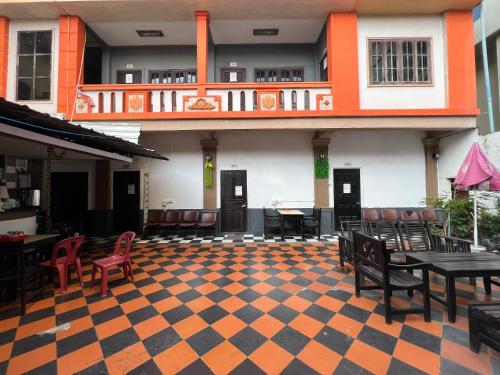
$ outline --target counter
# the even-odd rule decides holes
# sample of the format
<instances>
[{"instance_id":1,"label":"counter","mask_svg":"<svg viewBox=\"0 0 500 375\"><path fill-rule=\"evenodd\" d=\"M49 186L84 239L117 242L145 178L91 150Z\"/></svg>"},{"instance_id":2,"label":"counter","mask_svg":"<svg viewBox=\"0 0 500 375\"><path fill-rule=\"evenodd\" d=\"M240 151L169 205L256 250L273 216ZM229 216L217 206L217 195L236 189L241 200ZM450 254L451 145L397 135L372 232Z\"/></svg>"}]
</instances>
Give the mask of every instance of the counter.
<instances>
[{"instance_id":1,"label":"counter","mask_svg":"<svg viewBox=\"0 0 500 375\"><path fill-rule=\"evenodd\" d=\"M0 234L5 234L10 231L22 231L26 234L30 235L36 233L36 210L32 209L13 209L4 212L0 212Z\"/></svg>"}]
</instances>

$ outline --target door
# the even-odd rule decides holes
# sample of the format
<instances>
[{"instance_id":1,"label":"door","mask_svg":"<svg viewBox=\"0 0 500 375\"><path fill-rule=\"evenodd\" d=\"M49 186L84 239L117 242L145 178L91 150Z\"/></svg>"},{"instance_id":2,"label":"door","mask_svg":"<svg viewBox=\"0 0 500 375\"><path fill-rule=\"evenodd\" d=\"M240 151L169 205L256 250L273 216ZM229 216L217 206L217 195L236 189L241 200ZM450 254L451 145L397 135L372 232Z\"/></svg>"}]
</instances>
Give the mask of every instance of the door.
<instances>
[{"instance_id":1,"label":"door","mask_svg":"<svg viewBox=\"0 0 500 375\"><path fill-rule=\"evenodd\" d=\"M62 224L71 226L73 231L82 231L82 227L88 206L88 172L51 172L51 199L50 203L51 211L52 224L56 226Z\"/></svg>"},{"instance_id":2,"label":"door","mask_svg":"<svg viewBox=\"0 0 500 375\"><path fill-rule=\"evenodd\" d=\"M138 232L140 220L140 171L115 171L113 174L113 200L114 228L115 232L133 231Z\"/></svg>"},{"instance_id":3,"label":"door","mask_svg":"<svg viewBox=\"0 0 500 375\"><path fill-rule=\"evenodd\" d=\"M336 229L340 229L340 221L361 220L360 189L360 169L334 169L333 174L334 198L334 208Z\"/></svg>"},{"instance_id":4,"label":"door","mask_svg":"<svg viewBox=\"0 0 500 375\"><path fill-rule=\"evenodd\" d=\"M120 84L141 84L142 82L142 71L140 70L121 70L117 71L117 83Z\"/></svg>"},{"instance_id":5,"label":"door","mask_svg":"<svg viewBox=\"0 0 500 375\"><path fill-rule=\"evenodd\" d=\"M222 69L221 70L221 77L222 82L246 82L246 69L242 68L224 68Z\"/></svg>"},{"instance_id":6,"label":"door","mask_svg":"<svg viewBox=\"0 0 500 375\"><path fill-rule=\"evenodd\" d=\"M227 232L245 232L247 229L247 173L244 171L221 171L221 215L222 231Z\"/></svg>"}]
</instances>

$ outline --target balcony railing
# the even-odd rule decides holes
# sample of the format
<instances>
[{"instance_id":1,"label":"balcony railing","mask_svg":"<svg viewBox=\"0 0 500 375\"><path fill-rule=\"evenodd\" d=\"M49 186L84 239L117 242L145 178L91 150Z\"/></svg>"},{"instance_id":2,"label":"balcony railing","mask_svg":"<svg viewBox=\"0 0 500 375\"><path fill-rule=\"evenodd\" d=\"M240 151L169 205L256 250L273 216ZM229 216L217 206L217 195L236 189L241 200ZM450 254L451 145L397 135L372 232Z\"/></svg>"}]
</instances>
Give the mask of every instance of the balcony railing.
<instances>
[{"instance_id":1,"label":"balcony railing","mask_svg":"<svg viewBox=\"0 0 500 375\"><path fill-rule=\"evenodd\" d=\"M249 115L289 115L329 110L334 108L331 82L280 82L278 83L214 83L202 85L198 84L145 84L85 85L81 87L81 94L77 99L73 117L82 119L93 118L163 118L174 117L178 118L187 117L217 117L217 115L242 115L244 111ZM204 95L198 94L201 87Z\"/></svg>"}]
</instances>

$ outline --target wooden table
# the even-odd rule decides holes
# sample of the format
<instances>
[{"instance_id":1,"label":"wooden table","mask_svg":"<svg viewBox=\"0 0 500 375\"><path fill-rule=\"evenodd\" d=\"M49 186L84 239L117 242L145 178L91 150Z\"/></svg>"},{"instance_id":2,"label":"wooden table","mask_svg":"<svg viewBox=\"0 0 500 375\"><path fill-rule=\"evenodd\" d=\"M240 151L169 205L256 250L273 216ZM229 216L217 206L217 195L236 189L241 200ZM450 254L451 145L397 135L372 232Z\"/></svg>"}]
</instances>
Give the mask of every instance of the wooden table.
<instances>
[{"instance_id":1,"label":"wooden table","mask_svg":"<svg viewBox=\"0 0 500 375\"><path fill-rule=\"evenodd\" d=\"M53 245L61 235L59 234L37 234L33 235L28 235L25 239L23 244L27 247L38 247L48 245Z\"/></svg>"},{"instance_id":2,"label":"wooden table","mask_svg":"<svg viewBox=\"0 0 500 375\"><path fill-rule=\"evenodd\" d=\"M302 211L294 209L278 209L277 212L279 213L280 217L280 225L281 237L282 241L285 241L285 234L284 223L285 217L295 218L296 222L296 232L298 232L299 222L302 217L304 217L304 213Z\"/></svg>"},{"instance_id":3,"label":"wooden table","mask_svg":"<svg viewBox=\"0 0 500 375\"><path fill-rule=\"evenodd\" d=\"M446 280L446 300L443 299L436 295L431 293L431 298L447 306L448 318L449 322L455 322L456 316L456 298L455 279L458 277L483 277L485 291L487 295L491 295L491 276L500 276L500 255L488 252L474 253L449 253L427 252L410 252L405 255L409 263L417 263L422 262L431 264L429 270L444 276Z\"/></svg>"}]
</instances>

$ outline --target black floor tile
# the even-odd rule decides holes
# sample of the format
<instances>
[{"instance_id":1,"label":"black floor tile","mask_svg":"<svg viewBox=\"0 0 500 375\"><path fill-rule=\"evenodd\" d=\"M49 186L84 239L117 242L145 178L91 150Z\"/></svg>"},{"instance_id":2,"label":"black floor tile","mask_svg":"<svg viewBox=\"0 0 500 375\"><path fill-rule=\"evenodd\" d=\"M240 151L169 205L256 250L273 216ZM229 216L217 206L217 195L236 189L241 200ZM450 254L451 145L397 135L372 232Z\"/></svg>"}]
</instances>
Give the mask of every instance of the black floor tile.
<instances>
[{"instance_id":1,"label":"black floor tile","mask_svg":"<svg viewBox=\"0 0 500 375\"><path fill-rule=\"evenodd\" d=\"M269 312L269 316L270 315L284 323L287 324L293 320L299 313L296 311L288 307L283 305L280 305L275 308Z\"/></svg>"},{"instance_id":2,"label":"black floor tile","mask_svg":"<svg viewBox=\"0 0 500 375\"><path fill-rule=\"evenodd\" d=\"M70 336L61 340L58 340L56 345L57 349L57 356L60 357L70 353L84 347L97 341L98 339L94 327Z\"/></svg>"},{"instance_id":3,"label":"black floor tile","mask_svg":"<svg viewBox=\"0 0 500 375\"><path fill-rule=\"evenodd\" d=\"M203 319L209 324L212 324L221 319L229 314L228 312L219 306L218 305L214 305L198 313L199 316Z\"/></svg>"},{"instance_id":4,"label":"black floor tile","mask_svg":"<svg viewBox=\"0 0 500 375\"><path fill-rule=\"evenodd\" d=\"M305 375L303 374L312 375L321 375L301 361L297 359L293 359L288 366L279 374L282 375Z\"/></svg>"},{"instance_id":5,"label":"black floor tile","mask_svg":"<svg viewBox=\"0 0 500 375\"><path fill-rule=\"evenodd\" d=\"M337 353L341 355L345 355L345 354L352 344L354 340L350 337L332 328L326 326L313 338L320 343L331 349Z\"/></svg>"},{"instance_id":6,"label":"black floor tile","mask_svg":"<svg viewBox=\"0 0 500 375\"><path fill-rule=\"evenodd\" d=\"M193 313L189 308L184 305L180 306L170 310L163 313L163 317L172 325L192 315L193 315Z\"/></svg>"},{"instance_id":7,"label":"black floor tile","mask_svg":"<svg viewBox=\"0 0 500 375\"><path fill-rule=\"evenodd\" d=\"M246 305L234 313L232 314L234 315L243 321L248 324L250 324L264 314L263 312L250 305Z\"/></svg>"},{"instance_id":8,"label":"black floor tile","mask_svg":"<svg viewBox=\"0 0 500 375\"><path fill-rule=\"evenodd\" d=\"M223 337L210 327L208 327L203 330L192 336L186 340L189 345L197 352L199 356L202 356L209 351L224 341L224 337Z\"/></svg>"},{"instance_id":9,"label":"black floor tile","mask_svg":"<svg viewBox=\"0 0 500 375\"><path fill-rule=\"evenodd\" d=\"M133 328L129 328L116 334L106 338L100 341L101 348L105 357L108 357L117 352L140 341L140 340Z\"/></svg>"},{"instance_id":10,"label":"black floor tile","mask_svg":"<svg viewBox=\"0 0 500 375\"><path fill-rule=\"evenodd\" d=\"M247 327L229 339L230 342L246 355L248 356L252 353L259 347L267 341L265 337L250 327Z\"/></svg>"},{"instance_id":11,"label":"black floor tile","mask_svg":"<svg viewBox=\"0 0 500 375\"><path fill-rule=\"evenodd\" d=\"M292 328L287 326L286 326L274 336L273 335L272 340L290 353L295 356L310 342L309 338Z\"/></svg>"},{"instance_id":12,"label":"black floor tile","mask_svg":"<svg viewBox=\"0 0 500 375\"><path fill-rule=\"evenodd\" d=\"M169 327L143 340L143 343L151 357L153 357L179 342L181 339L177 332L171 327Z\"/></svg>"}]
</instances>

